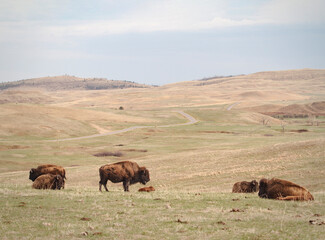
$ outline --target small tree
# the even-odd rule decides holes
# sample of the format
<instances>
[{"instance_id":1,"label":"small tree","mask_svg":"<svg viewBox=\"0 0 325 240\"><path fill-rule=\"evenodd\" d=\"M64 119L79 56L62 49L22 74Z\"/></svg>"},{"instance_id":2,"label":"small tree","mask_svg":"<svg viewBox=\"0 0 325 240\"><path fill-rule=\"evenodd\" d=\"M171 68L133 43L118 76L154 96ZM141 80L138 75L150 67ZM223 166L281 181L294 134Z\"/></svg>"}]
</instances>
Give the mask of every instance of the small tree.
<instances>
[{"instance_id":1,"label":"small tree","mask_svg":"<svg viewBox=\"0 0 325 240\"><path fill-rule=\"evenodd\" d=\"M120 105L119 110L124 110L123 106L121 106Z\"/></svg>"}]
</instances>

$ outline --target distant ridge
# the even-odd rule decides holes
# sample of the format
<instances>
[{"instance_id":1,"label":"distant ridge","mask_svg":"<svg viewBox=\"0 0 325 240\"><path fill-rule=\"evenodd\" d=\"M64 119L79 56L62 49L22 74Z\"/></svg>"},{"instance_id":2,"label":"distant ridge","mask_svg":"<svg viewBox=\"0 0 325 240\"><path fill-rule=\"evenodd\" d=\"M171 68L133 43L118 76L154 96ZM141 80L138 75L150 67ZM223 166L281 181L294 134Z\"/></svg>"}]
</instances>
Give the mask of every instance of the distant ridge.
<instances>
[{"instance_id":1,"label":"distant ridge","mask_svg":"<svg viewBox=\"0 0 325 240\"><path fill-rule=\"evenodd\" d=\"M68 90L93 90L114 89L137 88L149 88L153 86L143 84L139 84L134 82L121 80L109 80L105 78L81 78L73 76L67 75L62 76L44 77L16 81L12 82L8 82L0 83L0 90L13 89L24 89L28 88L37 89L41 89L49 91Z\"/></svg>"}]
</instances>

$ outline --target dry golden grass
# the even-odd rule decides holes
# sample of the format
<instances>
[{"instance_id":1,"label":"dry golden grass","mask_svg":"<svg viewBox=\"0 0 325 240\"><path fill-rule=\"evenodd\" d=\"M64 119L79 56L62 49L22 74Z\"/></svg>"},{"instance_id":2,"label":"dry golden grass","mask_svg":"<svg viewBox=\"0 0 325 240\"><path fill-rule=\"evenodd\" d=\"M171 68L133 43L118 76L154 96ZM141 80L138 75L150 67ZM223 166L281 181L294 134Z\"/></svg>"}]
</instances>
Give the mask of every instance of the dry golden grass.
<instances>
[{"instance_id":1,"label":"dry golden grass","mask_svg":"<svg viewBox=\"0 0 325 240\"><path fill-rule=\"evenodd\" d=\"M50 102L34 102L35 93L14 93L12 98L6 94L6 100L13 102L0 105L0 203L5 207L1 209L1 224L0 235L8 239L31 239L85 238L100 239L104 238L127 239L165 239L321 239L325 232L322 223L324 219L325 150L324 118L319 118L319 125L309 125L306 119L286 120L285 130L281 127L282 121L257 113L267 109L275 109L294 104L310 104L324 100L324 70L301 70L295 71L260 73L223 79L214 79L173 84L156 88L94 91L44 92L44 96L49 96ZM316 197L314 202L289 203L260 199L254 194L231 194L232 185L237 181L257 179L276 177L290 180L307 188ZM124 193L121 184L108 183L109 193L99 193L98 188L99 175L98 170L102 165L123 160L135 161L141 166L146 166L150 171L151 180L148 184L155 187L156 192L145 194L137 193L140 184L130 186L130 193ZM29 169L43 163L51 163L65 166L67 174L66 188L61 191L38 191L31 189L31 181L27 179ZM137 125L153 126L109 136L60 142L50 142L44 140L88 135ZM188 121L175 110L183 110L200 121L190 125L174 125ZM121 153L117 156L95 157L95 154L104 152ZM14 104L20 96L31 100L26 104ZM247 112L244 106L260 106ZM125 107L123 111L116 110L121 106ZM229 105L239 103L229 110Z\"/></svg>"},{"instance_id":2,"label":"dry golden grass","mask_svg":"<svg viewBox=\"0 0 325 240\"><path fill-rule=\"evenodd\" d=\"M0 104L11 103L23 103L44 104L48 104L53 102L53 101L52 97L45 92L40 90L2 90L4 91L0 91Z\"/></svg>"},{"instance_id":3,"label":"dry golden grass","mask_svg":"<svg viewBox=\"0 0 325 240\"><path fill-rule=\"evenodd\" d=\"M324 92L325 70L302 69L304 70L299 70L272 72L266 72L223 78L175 83L155 88L126 89L108 90L84 91L79 90L71 91L67 95L67 91L45 92L39 88L39 98L36 97L36 90L28 92L32 97L26 96L26 92L18 91L5 91L0 93L0 101L5 102L10 102L51 103L57 106L66 107L73 107L111 109L116 109L122 106L128 110L152 109L161 108L206 106L220 104L230 104L236 102L241 102L236 108L274 103L273 104L284 106L297 102L314 102L324 100Z\"/></svg>"},{"instance_id":4,"label":"dry golden grass","mask_svg":"<svg viewBox=\"0 0 325 240\"><path fill-rule=\"evenodd\" d=\"M117 123L130 124L136 125L151 122L154 120L138 116L133 116L117 113L80 109L66 108L46 105L24 104L0 104L0 122L1 126L0 131L0 135L6 136L17 135L21 136L28 135L43 137L61 137L75 135L88 135L98 133L112 131Z\"/></svg>"},{"instance_id":5,"label":"dry golden grass","mask_svg":"<svg viewBox=\"0 0 325 240\"><path fill-rule=\"evenodd\" d=\"M272 72L268 72L225 78L211 79L202 81L198 81L183 82L161 86L157 88L139 89L106 90L100 91L70 91L68 97L65 91L50 93L51 97L56 99L56 103L61 106L85 107L116 108L122 106L127 109L147 109L179 107L187 107L204 106L220 104L230 104L236 102L242 102L237 107L255 106L264 104L275 103L283 106L293 102L319 101L324 99L324 92L325 70L307 70L303 70Z\"/></svg>"}]
</instances>

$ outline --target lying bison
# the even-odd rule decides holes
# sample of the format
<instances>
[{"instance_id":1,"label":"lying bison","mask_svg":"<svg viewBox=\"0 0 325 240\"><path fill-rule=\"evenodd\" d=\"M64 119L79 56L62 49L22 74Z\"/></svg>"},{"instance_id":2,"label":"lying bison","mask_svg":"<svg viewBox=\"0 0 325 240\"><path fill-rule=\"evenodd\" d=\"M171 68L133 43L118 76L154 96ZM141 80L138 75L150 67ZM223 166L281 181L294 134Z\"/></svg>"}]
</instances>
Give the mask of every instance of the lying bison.
<instances>
[{"instance_id":1,"label":"lying bison","mask_svg":"<svg viewBox=\"0 0 325 240\"><path fill-rule=\"evenodd\" d=\"M107 186L107 181L109 180L114 183L123 182L124 191L129 191L129 185L134 184L139 182L145 185L146 183L150 181L149 172L145 167L139 167L137 163L129 161L125 161L106 165L100 167L99 170L100 179L99 184L99 188L100 192L103 184L106 191L108 191Z\"/></svg>"},{"instance_id":2,"label":"lying bison","mask_svg":"<svg viewBox=\"0 0 325 240\"><path fill-rule=\"evenodd\" d=\"M33 188L38 189L51 189L56 190L56 189L60 190L63 186L64 185L64 181L61 175L57 174L58 175L50 174L44 174L38 177L37 177L32 186Z\"/></svg>"},{"instance_id":3,"label":"lying bison","mask_svg":"<svg viewBox=\"0 0 325 240\"><path fill-rule=\"evenodd\" d=\"M138 191L141 192L148 192L155 191L155 188L152 186L148 186L150 187L144 187L139 189Z\"/></svg>"},{"instance_id":4,"label":"lying bison","mask_svg":"<svg viewBox=\"0 0 325 240\"><path fill-rule=\"evenodd\" d=\"M259 197L264 198L274 199L281 200L301 200L303 201L314 200L314 199L310 192L306 189L294 183L288 181L275 178L269 179L271 180L265 179L264 178L260 180L259 187L259 194L258 192Z\"/></svg>"},{"instance_id":5,"label":"lying bison","mask_svg":"<svg viewBox=\"0 0 325 240\"><path fill-rule=\"evenodd\" d=\"M233 186L232 191L234 193L246 193L257 192L258 190L258 184L256 180L254 180L250 182L244 181L240 182L236 182Z\"/></svg>"}]
</instances>

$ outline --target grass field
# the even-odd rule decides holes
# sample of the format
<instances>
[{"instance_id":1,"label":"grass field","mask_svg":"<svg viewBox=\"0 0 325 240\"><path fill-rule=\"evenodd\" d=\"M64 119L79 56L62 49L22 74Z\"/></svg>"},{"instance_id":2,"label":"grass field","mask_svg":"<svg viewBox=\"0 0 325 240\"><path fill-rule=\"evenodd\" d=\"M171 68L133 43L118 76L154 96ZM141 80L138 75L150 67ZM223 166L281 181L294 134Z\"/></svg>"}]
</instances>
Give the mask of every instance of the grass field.
<instances>
[{"instance_id":1,"label":"grass field","mask_svg":"<svg viewBox=\"0 0 325 240\"><path fill-rule=\"evenodd\" d=\"M324 193L325 177L325 155L324 122L317 126L308 126L303 118L298 121L288 122L283 133L280 122L276 120L266 127L260 122L263 116L238 110L226 111L225 104L208 108L188 108L183 110L200 121L192 125L168 127L158 127L170 123L183 123L188 121L173 109L158 111L130 111L113 113L131 116L135 119L147 118L142 124L158 126L109 136L80 140L61 142L47 142L52 136L12 135L1 140L0 160L1 164L0 173L1 224L0 233L3 239L56 239L60 238L81 239L101 239L105 238L122 239L296 239L321 239L325 233L324 225L325 217L325 197ZM311 191L316 200L312 202L284 202L261 199L255 194L231 194L231 187L237 181L257 179L276 177L290 180L306 187ZM132 160L150 169L151 181L147 184L156 187L156 193L138 193L139 184L131 186L131 193L123 193L121 184L108 184L109 192L99 193L98 188L98 168L102 165L123 160ZM66 188L61 191L40 191L31 189L31 181L27 179L29 169L43 163L52 163L64 166L67 172ZM121 152L119 157L97 157L93 155L103 152ZM87 131L88 126L86 118L84 132L78 134L92 134L93 130ZM119 125L112 128L128 127L130 123ZM300 129L308 130L302 133L291 131Z\"/></svg>"},{"instance_id":2,"label":"grass field","mask_svg":"<svg viewBox=\"0 0 325 240\"><path fill-rule=\"evenodd\" d=\"M119 189L106 193L100 193L96 189L88 187L70 187L62 191L34 191L27 185L7 185L1 184L1 232L2 239L56 239L64 238L75 239L214 239L322 239L324 235L324 225L319 225L324 221L325 207L325 198L324 193L316 193L314 202L283 202L268 200L261 200L254 194L206 193L191 193L175 191L159 191L151 193L142 193L136 192L124 193Z\"/></svg>"},{"instance_id":3,"label":"grass field","mask_svg":"<svg viewBox=\"0 0 325 240\"><path fill-rule=\"evenodd\" d=\"M213 79L172 84L157 88L92 91L68 91L44 92L38 89L0 92L0 176L0 239L257 239L325 239L325 143L324 70L307 70L268 72L218 79ZM273 177L289 180L305 187L313 194L315 202L289 202L261 199L255 194L231 194L234 182ZM142 185L131 185L129 193L124 193L122 184L108 183L109 192L98 192L99 177L98 170L101 165L125 160L133 161L149 169L151 181L146 185L155 187L156 192L142 193L137 191ZM57 191L31 189L32 182L28 178L30 168L49 163L63 166L66 170L67 179L65 189ZM304 109L320 115L312 125L309 118L286 118L282 120L258 113L275 112L286 107L291 114ZM134 126L147 126L122 133L92 138L61 141L54 140L101 134ZM199 121L189 125L179 125L189 121L176 111L183 111Z\"/></svg>"}]
</instances>

